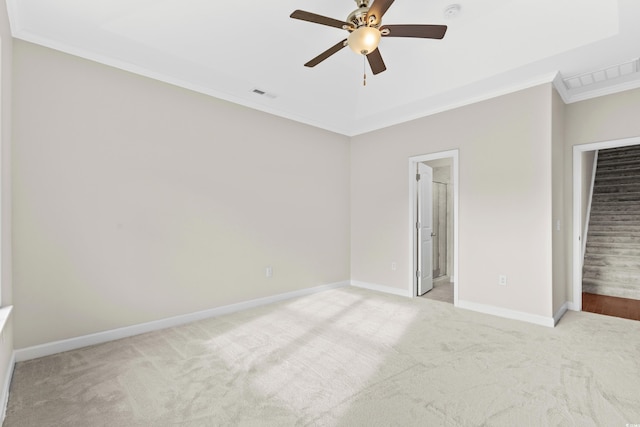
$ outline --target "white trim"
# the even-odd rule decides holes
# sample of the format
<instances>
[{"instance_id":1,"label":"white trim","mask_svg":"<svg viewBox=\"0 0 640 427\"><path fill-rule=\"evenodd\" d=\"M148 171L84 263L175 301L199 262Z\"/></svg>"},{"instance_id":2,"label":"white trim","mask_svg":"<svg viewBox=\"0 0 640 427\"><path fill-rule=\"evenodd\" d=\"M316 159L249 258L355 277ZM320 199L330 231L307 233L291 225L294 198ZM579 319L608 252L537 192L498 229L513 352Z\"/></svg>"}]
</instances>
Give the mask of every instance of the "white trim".
<instances>
[{"instance_id":1,"label":"white trim","mask_svg":"<svg viewBox=\"0 0 640 427\"><path fill-rule=\"evenodd\" d=\"M615 84L611 84L610 82L602 87L589 89L580 91L570 92L569 103L573 103L607 95L609 95L617 93L635 89L640 87L640 81L637 72L627 78L618 78L619 82Z\"/></svg>"},{"instance_id":2,"label":"white trim","mask_svg":"<svg viewBox=\"0 0 640 427\"><path fill-rule=\"evenodd\" d=\"M15 365L15 353L13 350L12 345L8 345L11 350L11 356L5 372L5 379L0 396L0 417L0 425L4 421L9 395L9 390ZM7 322L13 310L13 306L8 306L0 308L0 332L1 333L4 341L4 330Z\"/></svg>"},{"instance_id":3,"label":"white trim","mask_svg":"<svg viewBox=\"0 0 640 427\"><path fill-rule=\"evenodd\" d=\"M601 86L593 85L595 87L578 89L568 89L565 84L562 75L558 72L552 82L565 104L569 104L621 92L635 89L640 87L640 80L637 73L616 79L618 83L612 83L612 81L604 82Z\"/></svg>"},{"instance_id":4,"label":"white trim","mask_svg":"<svg viewBox=\"0 0 640 427\"><path fill-rule=\"evenodd\" d=\"M587 206L584 228L582 236L581 268L584 267L584 260L586 249L586 245L588 237L588 233L591 211L592 201L593 197L593 193L595 182L599 152L600 151L596 150L594 156L591 179L590 187L591 191L589 192Z\"/></svg>"},{"instance_id":5,"label":"white trim","mask_svg":"<svg viewBox=\"0 0 640 427\"><path fill-rule=\"evenodd\" d=\"M392 287L384 285L370 283L357 281L351 281L351 286L365 289L375 291L396 295L404 297L410 297L412 296L407 290L399 288Z\"/></svg>"},{"instance_id":6,"label":"white trim","mask_svg":"<svg viewBox=\"0 0 640 427\"><path fill-rule=\"evenodd\" d=\"M459 149L445 151L424 155L409 157L409 218L408 222L409 234L409 252L413 259L408 263L410 271L409 272L411 279L407 291L409 295L413 297L417 295L417 278L415 273L417 270L417 246L415 228L416 220L416 193L417 189L416 178L417 163L433 160L448 158L452 158L452 169L453 205L453 272L451 272L451 281L454 285L454 306L458 306L458 287L459 267L458 263L459 245L459 231L458 227L459 209Z\"/></svg>"},{"instance_id":7,"label":"white trim","mask_svg":"<svg viewBox=\"0 0 640 427\"><path fill-rule=\"evenodd\" d=\"M558 323L567 311L569 307L569 302L565 302L554 316L553 315L554 326L558 324Z\"/></svg>"},{"instance_id":8,"label":"white trim","mask_svg":"<svg viewBox=\"0 0 640 427\"><path fill-rule=\"evenodd\" d=\"M120 328L72 338L29 347L15 350L15 361L20 362L50 355L132 336L148 332L164 329L204 319L228 314L270 304L281 301L304 296L337 288L349 286L350 281L344 281L331 284L323 285L251 300L229 305L159 320Z\"/></svg>"},{"instance_id":9,"label":"white trim","mask_svg":"<svg viewBox=\"0 0 640 427\"><path fill-rule=\"evenodd\" d=\"M553 85L565 104L569 104L571 101L571 97L565 85L561 74L558 71L552 81Z\"/></svg>"},{"instance_id":10,"label":"white trim","mask_svg":"<svg viewBox=\"0 0 640 427\"><path fill-rule=\"evenodd\" d=\"M576 311L582 311L582 241L581 237L582 229L582 217L581 213L582 199L582 176L581 172L582 166L582 153L586 151L592 151L640 144L640 137L633 137L621 139L577 145L573 145L573 227L572 248L573 258L572 262L573 290L573 301L570 301L568 307Z\"/></svg>"},{"instance_id":11,"label":"white trim","mask_svg":"<svg viewBox=\"0 0 640 427\"><path fill-rule=\"evenodd\" d=\"M573 302L569 301L568 303L567 301L567 306L568 310L575 311L581 311Z\"/></svg>"},{"instance_id":12,"label":"white trim","mask_svg":"<svg viewBox=\"0 0 640 427\"><path fill-rule=\"evenodd\" d=\"M4 421L8 404L10 386L12 379L16 361L15 356L15 351L12 351L11 357L9 361L5 375L5 380L0 397L0 404L2 405L0 408L1 411L0 426Z\"/></svg>"},{"instance_id":13,"label":"white trim","mask_svg":"<svg viewBox=\"0 0 640 427\"><path fill-rule=\"evenodd\" d=\"M462 300L458 300L458 307L461 308L505 318L522 321L548 327L555 327L555 321L553 317L548 317L512 310L494 306L488 305Z\"/></svg>"}]
</instances>

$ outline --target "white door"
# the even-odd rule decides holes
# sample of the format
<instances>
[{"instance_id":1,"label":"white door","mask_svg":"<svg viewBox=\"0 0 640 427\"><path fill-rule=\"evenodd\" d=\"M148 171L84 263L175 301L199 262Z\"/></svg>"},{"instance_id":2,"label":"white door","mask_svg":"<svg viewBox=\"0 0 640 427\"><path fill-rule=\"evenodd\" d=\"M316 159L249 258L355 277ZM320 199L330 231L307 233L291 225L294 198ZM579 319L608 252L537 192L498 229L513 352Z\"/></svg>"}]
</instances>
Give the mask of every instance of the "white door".
<instances>
[{"instance_id":1,"label":"white door","mask_svg":"<svg viewBox=\"0 0 640 427\"><path fill-rule=\"evenodd\" d=\"M433 230L432 185L433 175L432 168L422 163L418 163L418 174L419 178L417 188L418 186L418 224L416 224L418 232L418 265L419 271L416 272L418 279L418 295L422 295L433 288L432 261L433 263Z\"/></svg>"}]
</instances>

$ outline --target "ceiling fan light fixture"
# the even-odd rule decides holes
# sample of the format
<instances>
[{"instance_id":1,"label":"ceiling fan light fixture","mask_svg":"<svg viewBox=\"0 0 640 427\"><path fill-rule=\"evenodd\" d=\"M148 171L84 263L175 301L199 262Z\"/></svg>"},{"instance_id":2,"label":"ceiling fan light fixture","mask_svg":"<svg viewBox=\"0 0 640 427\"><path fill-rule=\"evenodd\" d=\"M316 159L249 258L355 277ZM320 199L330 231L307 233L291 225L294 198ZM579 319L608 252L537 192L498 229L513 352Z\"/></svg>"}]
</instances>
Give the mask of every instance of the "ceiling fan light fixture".
<instances>
[{"instance_id":1,"label":"ceiling fan light fixture","mask_svg":"<svg viewBox=\"0 0 640 427\"><path fill-rule=\"evenodd\" d=\"M377 48L381 37L381 33L377 28L365 26L362 26L350 33L348 37L348 45L355 53L365 55L369 54Z\"/></svg>"},{"instance_id":2,"label":"ceiling fan light fixture","mask_svg":"<svg viewBox=\"0 0 640 427\"><path fill-rule=\"evenodd\" d=\"M387 70L378 47L381 37L395 37L433 39L442 39L447 31L447 25L417 25L388 25L382 26L381 20L388 9L393 4L394 0L355 0L358 7L343 21L301 10L295 10L290 16L291 18L337 28L349 32L348 36L303 65L307 67L314 67L347 46L356 53L366 58L364 65L368 61L374 75Z\"/></svg>"}]
</instances>

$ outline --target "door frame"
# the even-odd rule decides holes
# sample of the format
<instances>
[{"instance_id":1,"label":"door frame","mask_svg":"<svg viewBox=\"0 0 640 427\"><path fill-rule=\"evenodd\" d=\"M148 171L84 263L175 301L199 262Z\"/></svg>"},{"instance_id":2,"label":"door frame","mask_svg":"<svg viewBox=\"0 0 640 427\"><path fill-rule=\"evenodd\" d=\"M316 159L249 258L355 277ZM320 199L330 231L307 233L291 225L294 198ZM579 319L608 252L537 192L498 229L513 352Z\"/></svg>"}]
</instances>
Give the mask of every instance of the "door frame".
<instances>
[{"instance_id":1,"label":"door frame","mask_svg":"<svg viewBox=\"0 0 640 427\"><path fill-rule=\"evenodd\" d=\"M575 311L582 311L582 271L583 249L582 235L584 228L581 215L582 207L582 153L590 151L636 145L640 145L640 137L628 138L576 145L573 146L573 210L572 265L573 278L572 301L569 308Z\"/></svg>"},{"instance_id":2,"label":"door frame","mask_svg":"<svg viewBox=\"0 0 640 427\"><path fill-rule=\"evenodd\" d=\"M428 161L448 158L452 158L452 179L451 186L453 190L453 269L451 278L454 288L454 306L458 306L458 284L459 280L458 257L458 242L459 230L458 226L459 198L459 187L458 183L459 175L459 149L451 150L410 157L408 166L409 184L409 218L408 222L410 249L409 252L412 257L411 263L409 261L411 282L408 288L409 294L412 298L417 296L417 285L418 281L416 275L418 269L417 260L417 247L418 243L416 230L417 216L417 207L416 203L417 193L417 185L416 176L417 164Z\"/></svg>"}]
</instances>

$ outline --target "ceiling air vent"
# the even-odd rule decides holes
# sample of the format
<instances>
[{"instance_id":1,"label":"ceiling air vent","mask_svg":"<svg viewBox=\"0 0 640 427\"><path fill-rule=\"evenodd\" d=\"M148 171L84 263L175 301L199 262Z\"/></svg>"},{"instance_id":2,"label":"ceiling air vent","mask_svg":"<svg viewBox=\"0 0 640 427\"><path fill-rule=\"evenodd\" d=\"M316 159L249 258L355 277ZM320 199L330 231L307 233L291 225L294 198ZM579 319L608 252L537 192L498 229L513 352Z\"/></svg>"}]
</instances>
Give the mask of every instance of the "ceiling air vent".
<instances>
[{"instance_id":1,"label":"ceiling air vent","mask_svg":"<svg viewBox=\"0 0 640 427\"><path fill-rule=\"evenodd\" d=\"M608 67L603 69L574 76L563 79L565 86L568 90L573 90L587 87L592 85L599 84L613 83L617 80L640 73L640 59L636 59L631 61Z\"/></svg>"},{"instance_id":2,"label":"ceiling air vent","mask_svg":"<svg viewBox=\"0 0 640 427\"><path fill-rule=\"evenodd\" d=\"M260 89L254 88L251 92L257 95L263 96L270 99L275 99L277 96L274 94L264 91Z\"/></svg>"},{"instance_id":3,"label":"ceiling air vent","mask_svg":"<svg viewBox=\"0 0 640 427\"><path fill-rule=\"evenodd\" d=\"M594 71L584 73L565 78L559 74L554 81L555 87L561 95L565 103L571 103L584 100L638 88L640 87L640 58L639 58L615 65L610 66Z\"/></svg>"}]
</instances>

